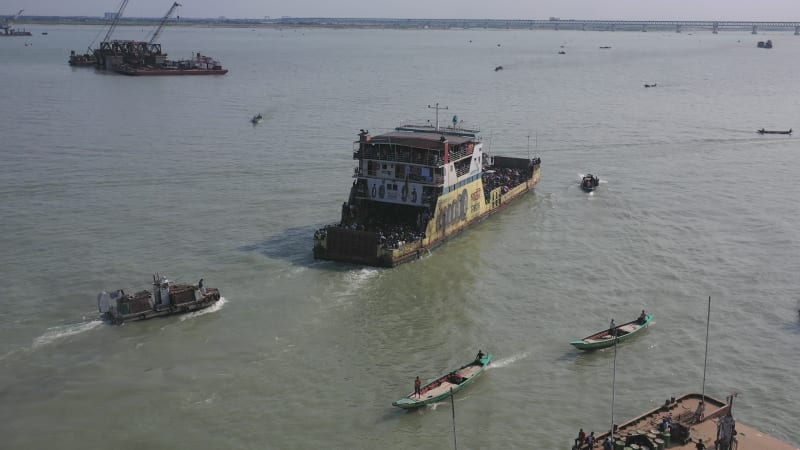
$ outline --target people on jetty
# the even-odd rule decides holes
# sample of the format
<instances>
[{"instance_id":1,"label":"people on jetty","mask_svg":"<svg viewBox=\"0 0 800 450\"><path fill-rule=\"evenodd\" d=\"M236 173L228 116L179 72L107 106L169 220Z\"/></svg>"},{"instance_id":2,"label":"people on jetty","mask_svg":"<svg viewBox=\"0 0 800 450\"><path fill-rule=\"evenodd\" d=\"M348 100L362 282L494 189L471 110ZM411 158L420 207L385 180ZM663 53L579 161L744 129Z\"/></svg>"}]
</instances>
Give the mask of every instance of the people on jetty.
<instances>
[{"instance_id":1,"label":"people on jetty","mask_svg":"<svg viewBox=\"0 0 800 450\"><path fill-rule=\"evenodd\" d=\"M421 397L421 381L418 375L415 380L415 389L414 393L417 397Z\"/></svg>"},{"instance_id":2,"label":"people on jetty","mask_svg":"<svg viewBox=\"0 0 800 450\"><path fill-rule=\"evenodd\" d=\"M587 447L592 450L596 441L596 438L594 432L592 430L586 440Z\"/></svg>"},{"instance_id":3,"label":"people on jetty","mask_svg":"<svg viewBox=\"0 0 800 450\"><path fill-rule=\"evenodd\" d=\"M667 414L669 415L664 416L660 427L662 432L666 433L667 431L668 433L672 426L672 419L671 414Z\"/></svg>"},{"instance_id":4,"label":"people on jetty","mask_svg":"<svg viewBox=\"0 0 800 450\"><path fill-rule=\"evenodd\" d=\"M580 428L579 433L576 439L575 440L575 448L578 448L582 447L586 438L586 434L582 428Z\"/></svg>"},{"instance_id":5,"label":"people on jetty","mask_svg":"<svg viewBox=\"0 0 800 450\"><path fill-rule=\"evenodd\" d=\"M698 423L702 420L704 412L705 406L704 407L704 402L701 400L696 409L694 413L692 418L694 423Z\"/></svg>"},{"instance_id":6,"label":"people on jetty","mask_svg":"<svg viewBox=\"0 0 800 450\"><path fill-rule=\"evenodd\" d=\"M607 436L603 443L603 450L613 450L613 443L610 436Z\"/></svg>"}]
</instances>

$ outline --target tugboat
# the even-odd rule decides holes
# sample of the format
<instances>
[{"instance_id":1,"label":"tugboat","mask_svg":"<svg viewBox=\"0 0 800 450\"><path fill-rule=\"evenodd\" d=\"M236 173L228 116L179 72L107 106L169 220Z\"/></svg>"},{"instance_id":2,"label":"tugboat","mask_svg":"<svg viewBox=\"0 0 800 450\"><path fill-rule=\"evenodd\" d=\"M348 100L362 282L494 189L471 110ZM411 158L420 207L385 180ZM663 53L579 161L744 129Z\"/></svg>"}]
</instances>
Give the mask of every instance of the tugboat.
<instances>
[{"instance_id":1,"label":"tugboat","mask_svg":"<svg viewBox=\"0 0 800 450\"><path fill-rule=\"evenodd\" d=\"M96 65L97 59L93 53L78 54L72 49L68 62L70 66L81 67L90 67Z\"/></svg>"},{"instance_id":2,"label":"tugboat","mask_svg":"<svg viewBox=\"0 0 800 450\"><path fill-rule=\"evenodd\" d=\"M215 288L207 288L203 286L203 278L197 285L173 283L163 276L158 274L153 274L153 291L142 290L133 294L127 294L121 289L108 293L104 291L98 294L97 302L101 318L113 324L118 325L124 322L143 320L155 317L190 312L206 308L217 302L220 298L219 290Z\"/></svg>"},{"instance_id":3,"label":"tugboat","mask_svg":"<svg viewBox=\"0 0 800 450\"><path fill-rule=\"evenodd\" d=\"M588 192L592 192L598 187L600 180L599 178L591 174L588 174L583 177L581 181L580 186L584 191Z\"/></svg>"},{"instance_id":4,"label":"tugboat","mask_svg":"<svg viewBox=\"0 0 800 450\"><path fill-rule=\"evenodd\" d=\"M349 197L342 205L340 222L316 230L313 249L315 258L375 266L392 267L417 258L486 217L499 211L532 189L540 179L540 159L497 156L491 157L484 152L479 130L463 128L455 115L452 126L439 127L438 114L440 108L438 103L436 123L402 125L387 133L374 136L363 128L353 146L353 157L357 162Z\"/></svg>"}]
</instances>

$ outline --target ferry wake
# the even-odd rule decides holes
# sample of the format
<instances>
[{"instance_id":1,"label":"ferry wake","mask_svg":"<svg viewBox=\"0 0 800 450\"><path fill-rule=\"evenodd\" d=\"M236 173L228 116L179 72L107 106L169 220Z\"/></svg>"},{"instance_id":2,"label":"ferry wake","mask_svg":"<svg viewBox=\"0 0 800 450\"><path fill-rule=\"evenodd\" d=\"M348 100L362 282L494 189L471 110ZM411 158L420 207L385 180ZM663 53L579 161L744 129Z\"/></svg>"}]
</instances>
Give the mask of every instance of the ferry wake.
<instances>
[{"instance_id":1,"label":"ferry wake","mask_svg":"<svg viewBox=\"0 0 800 450\"><path fill-rule=\"evenodd\" d=\"M315 258L375 266L391 267L417 258L486 217L501 210L511 202L531 190L540 179L540 159L489 155L484 152L479 130L461 127L457 117L453 117L453 126L438 126L438 104L436 125L403 125L388 133L372 136L368 130L361 130L353 150L353 159L358 161L349 198L342 206L340 222L316 230L313 250Z\"/></svg>"}]
</instances>

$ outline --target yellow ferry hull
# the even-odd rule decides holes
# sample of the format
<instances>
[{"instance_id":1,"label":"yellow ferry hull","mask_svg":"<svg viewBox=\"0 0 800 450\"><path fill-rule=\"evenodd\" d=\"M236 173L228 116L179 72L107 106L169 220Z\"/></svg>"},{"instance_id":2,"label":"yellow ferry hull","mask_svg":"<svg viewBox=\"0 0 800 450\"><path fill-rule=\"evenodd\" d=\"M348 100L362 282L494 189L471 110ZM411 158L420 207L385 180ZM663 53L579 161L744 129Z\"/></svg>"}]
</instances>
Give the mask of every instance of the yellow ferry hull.
<instances>
[{"instance_id":1,"label":"yellow ferry hull","mask_svg":"<svg viewBox=\"0 0 800 450\"><path fill-rule=\"evenodd\" d=\"M536 165L530 178L501 195L501 188L496 188L489 193L489 201L485 200L482 180L478 178L472 182L443 194L438 199L434 215L427 225L424 239L408 243L397 249L389 249L381 247L376 233L355 230L339 229L331 230L327 236L315 238L314 249L314 258L384 267L393 267L408 261L419 258L428 251L438 246L467 229L479 221L506 208L511 203L533 189L540 179L540 166Z\"/></svg>"}]
</instances>

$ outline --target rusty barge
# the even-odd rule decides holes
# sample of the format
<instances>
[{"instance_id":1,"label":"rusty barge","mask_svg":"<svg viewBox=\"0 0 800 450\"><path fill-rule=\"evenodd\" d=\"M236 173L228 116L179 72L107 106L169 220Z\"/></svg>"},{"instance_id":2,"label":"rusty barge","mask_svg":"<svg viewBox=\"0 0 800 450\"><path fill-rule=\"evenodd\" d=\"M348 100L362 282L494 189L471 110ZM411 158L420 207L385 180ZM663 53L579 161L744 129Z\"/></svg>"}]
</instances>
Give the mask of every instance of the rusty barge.
<instances>
[{"instance_id":1,"label":"rusty barge","mask_svg":"<svg viewBox=\"0 0 800 450\"><path fill-rule=\"evenodd\" d=\"M540 159L489 155L484 152L479 130L463 128L455 116L451 127L438 127L438 109L436 125L403 125L388 133L372 136L368 130L362 130L353 148L353 159L357 161L349 197L342 207L340 221L317 230L314 237L313 253L315 258L382 267L392 267L417 258L484 218L502 210L509 204L531 190L540 179Z\"/></svg>"},{"instance_id":2,"label":"rusty barge","mask_svg":"<svg viewBox=\"0 0 800 450\"><path fill-rule=\"evenodd\" d=\"M116 290L109 293L104 291L98 294L97 302L99 311L102 319L110 323L118 325L128 321L135 321L149 319L155 317L186 313L203 309L215 304L221 297L218 289L204 287L202 278L197 285L172 282L162 275L157 274L153 276L153 291L144 290L131 294L127 294L121 289Z\"/></svg>"},{"instance_id":3,"label":"rusty barge","mask_svg":"<svg viewBox=\"0 0 800 450\"><path fill-rule=\"evenodd\" d=\"M612 448L617 449L633 448L659 450L663 449L696 450L701 442L707 449L730 450L797 450L794 446L738 422L734 419L733 410L734 400L739 394L732 394L724 401L699 393L688 393L676 398L669 398L660 406L614 427L613 434L611 430L597 436L593 446L585 440L573 446L573 450L586 450L602 448L606 440L610 440Z\"/></svg>"}]
</instances>

